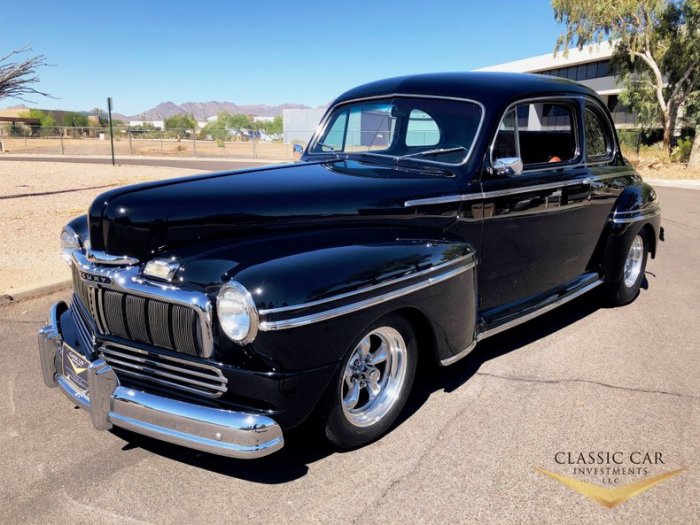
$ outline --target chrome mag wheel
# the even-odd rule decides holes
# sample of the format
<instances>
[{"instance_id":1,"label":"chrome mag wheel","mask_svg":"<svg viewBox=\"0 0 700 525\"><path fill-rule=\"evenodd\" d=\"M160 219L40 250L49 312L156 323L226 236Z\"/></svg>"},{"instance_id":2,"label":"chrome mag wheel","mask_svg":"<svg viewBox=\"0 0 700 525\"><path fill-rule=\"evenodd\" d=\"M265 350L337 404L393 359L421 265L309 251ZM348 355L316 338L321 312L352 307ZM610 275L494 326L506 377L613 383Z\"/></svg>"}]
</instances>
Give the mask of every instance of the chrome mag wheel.
<instances>
[{"instance_id":1,"label":"chrome mag wheel","mask_svg":"<svg viewBox=\"0 0 700 525\"><path fill-rule=\"evenodd\" d=\"M640 274L642 268L644 256L644 241L641 235L637 235L634 239L626 259L624 269L624 283L626 287L630 288L634 286Z\"/></svg>"},{"instance_id":2,"label":"chrome mag wheel","mask_svg":"<svg viewBox=\"0 0 700 525\"><path fill-rule=\"evenodd\" d=\"M407 355L406 342L397 330L388 326L383 326L370 331L354 349L346 365L340 387L342 409L345 416L350 423L358 427L367 427L380 421L391 409L399 398L406 378L407 366Z\"/></svg>"}]
</instances>

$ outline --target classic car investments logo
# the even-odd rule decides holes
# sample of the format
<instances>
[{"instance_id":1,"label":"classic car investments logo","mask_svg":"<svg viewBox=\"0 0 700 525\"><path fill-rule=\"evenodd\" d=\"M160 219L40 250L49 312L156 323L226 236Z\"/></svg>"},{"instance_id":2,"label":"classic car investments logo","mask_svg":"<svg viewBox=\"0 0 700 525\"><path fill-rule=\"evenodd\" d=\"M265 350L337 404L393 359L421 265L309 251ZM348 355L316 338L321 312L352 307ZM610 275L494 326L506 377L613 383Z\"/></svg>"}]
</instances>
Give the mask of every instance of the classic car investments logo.
<instances>
[{"instance_id":1,"label":"classic car investments logo","mask_svg":"<svg viewBox=\"0 0 700 525\"><path fill-rule=\"evenodd\" d=\"M656 470L665 466L665 461L662 453L657 451L634 451L630 452L616 451L570 452L560 451L553 456L556 464L569 467L574 478L539 467L534 467L536 471L553 479L573 490L608 508L612 508L648 490L658 484L682 472L684 468L653 474ZM598 480L599 484L580 480L578 477L586 477Z\"/></svg>"}]
</instances>

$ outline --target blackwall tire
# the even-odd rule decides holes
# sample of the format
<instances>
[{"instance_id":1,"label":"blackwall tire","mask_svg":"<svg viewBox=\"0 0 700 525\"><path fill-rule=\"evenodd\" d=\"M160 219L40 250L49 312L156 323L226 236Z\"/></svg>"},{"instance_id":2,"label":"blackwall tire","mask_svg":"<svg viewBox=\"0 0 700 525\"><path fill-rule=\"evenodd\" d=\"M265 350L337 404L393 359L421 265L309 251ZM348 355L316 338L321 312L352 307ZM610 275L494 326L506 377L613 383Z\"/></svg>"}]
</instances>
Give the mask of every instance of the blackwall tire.
<instances>
[{"instance_id":1,"label":"blackwall tire","mask_svg":"<svg viewBox=\"0 0 700 525\"><path fill-rule=\"evenodd\" d=\"M642 230L634 237L625 257L623 273L619 281L608 283L606 287L607 302L612 306L621 306L631 303L638 296L640 289L645 277L645 272L648 256L648 240L644 231Z\"/></svg>"},{"instance_id":2,"label":"blackwall tire","mask_svg":"<svg viewBox=\"0 0 700 525\"><path fill-rule=\"evenodd\" d=\"M390 315L373 324L359 337L348 351L322 402L321 411L321 420L325 437L338 448L345 449L360 447L377 439L387 432L402 411L410 392L415 375L417 359L417 343L413 329L405 318L395 315Z\"/></svg>"}]
</instances>

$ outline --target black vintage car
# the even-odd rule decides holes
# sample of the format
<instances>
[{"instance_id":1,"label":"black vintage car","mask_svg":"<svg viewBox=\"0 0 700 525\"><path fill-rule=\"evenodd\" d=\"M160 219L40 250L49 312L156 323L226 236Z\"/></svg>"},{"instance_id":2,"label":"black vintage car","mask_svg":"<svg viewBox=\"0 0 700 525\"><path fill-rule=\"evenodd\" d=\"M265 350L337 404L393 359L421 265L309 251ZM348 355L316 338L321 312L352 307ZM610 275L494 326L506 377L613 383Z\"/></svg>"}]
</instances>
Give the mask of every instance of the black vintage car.
<instances>
[{"instance_id":1,"label":"black vintage car","mask_svg":"<svg viewBox=\"0 0 700 525\"><path fill-rule=\"evenodd\" d=\"M662 233L657 195L623 159L609 113L592 90L567 80L520 74L461 73L412 76L374 82L348 91L332 104L298 163L150 183L111 190L96 199L86 215L69 222L62 234L63 253L72 270L74 286L71 303L57 302L38 338L45 385L59 387L73 403L88 411L96 428L121 427L156 438L221 455L248 458L264 456L283 447L283 432L311 419L337 447L360 446L386 433L401 412L413 382L419 353L447 366L466 356L480 340L528 320L599 286L610 304L630 303L640 291L648 255L654 256Z\"/></svg>"}]
</instances>

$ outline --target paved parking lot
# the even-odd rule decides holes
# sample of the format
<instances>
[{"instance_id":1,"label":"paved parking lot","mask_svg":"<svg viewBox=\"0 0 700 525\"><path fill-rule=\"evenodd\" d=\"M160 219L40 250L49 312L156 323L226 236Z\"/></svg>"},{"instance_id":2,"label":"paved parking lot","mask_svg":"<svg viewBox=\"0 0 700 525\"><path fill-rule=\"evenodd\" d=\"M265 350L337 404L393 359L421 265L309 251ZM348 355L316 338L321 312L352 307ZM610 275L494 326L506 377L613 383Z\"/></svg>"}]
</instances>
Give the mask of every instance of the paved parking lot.
<instances>
[{"instance_id":1,"label":"paved parking lot","mask_svg":"<svg viewBox=\"0 0 700 525\"><path fill-rule=\"evenodd\" d=\"M447 369L424 367L402 423L382 440L359 450L339 454L311 436L295 432L281 453L253 462L228 460L164 444L123 431L103 432L94 431L86 414L73 408L59 391L43 387L36 350L36 331L44 322L49 304L68 293L0 308L0 522L45 523L177 522L212 523L243 521L257 523L369 522L412 523L464 522L517 523L697 523L700 516L700 338L698 328L700 293L700 191L659 188L667 239L648 268L648 286L630 307L602 309L594 296L585 297L510 332L485 340L469 358ZM647 464L645 474L621 478L620 485L683 467L687 470L614 508L605 508L533 469L539 467L574 477L572 467L555 462L556 452L587 453L591 451L649 451L662 453L663 463ZM610 477L585 474L578 478L603 486Z\"/></svg>"}]
</instances>

